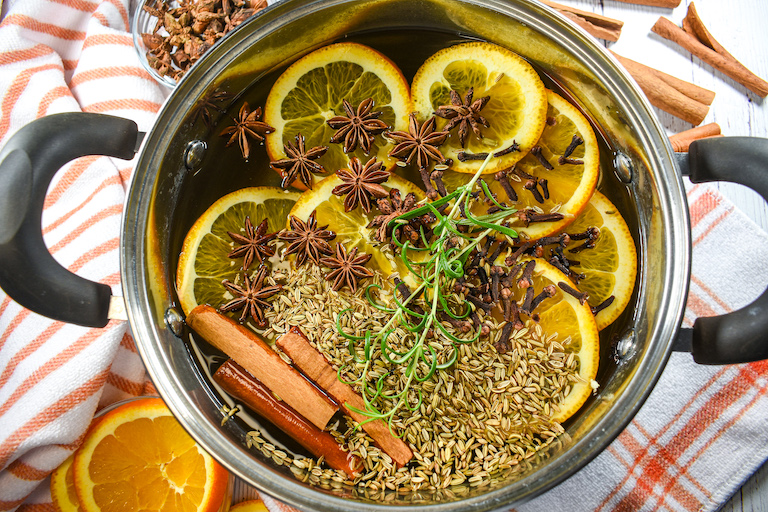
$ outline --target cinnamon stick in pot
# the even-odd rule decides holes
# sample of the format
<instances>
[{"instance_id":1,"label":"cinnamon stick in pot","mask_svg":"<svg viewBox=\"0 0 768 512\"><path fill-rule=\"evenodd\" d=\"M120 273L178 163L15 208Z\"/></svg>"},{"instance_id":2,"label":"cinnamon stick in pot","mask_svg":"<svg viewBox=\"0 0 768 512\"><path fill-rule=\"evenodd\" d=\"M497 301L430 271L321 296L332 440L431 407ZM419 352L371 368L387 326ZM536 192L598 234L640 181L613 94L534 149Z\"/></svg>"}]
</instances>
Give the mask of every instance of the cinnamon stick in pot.
<instances>
[{"instance_id":1,"label":"cinnamon stick in pot","mask_svg":"<svg viewBox=\"0 0 768 512\"><path fill-rule=\"evenodd\" d=\"M350 406L360 410L365 410L365 404L362 398L350 386L339 381L336 370L327 362L323 355L314 348L301 330L293 326L287 333L277 339L276 345L292 359L294 365L339 403L345 413L357 421L383 451L389 455L399 466L404 466L413 456L411 449L400 439L392 435L387 424L380 419L372 420L368 417L350 410Z\"/></svg>"},{"instance_id":2,"label":"cinnamon stick in pot","mask_svg":"<svg viewBox=\"0 0 768 512\"><path fill-rule=\"evenodd\" d=\"M319 429L324 429L339 407L334 403L296 370L289 365L256 334L249 329L206 305L201 305L194 308L187 316L186 323L203 338L230 357L263 383L289 405Z\"/></svg>"},{"instance_id":3,"label":"cinnamon stick in pot","mask_svg":"<svg viewBox=\"0 0 768 512\"><path fill-rule=\"evenodd\" d=\"M318 458L322 457L331 468L343 471L353 478L358 475L362 467L362 461L357 457L344 450L329 433L322 431L282 401L276 399L268 388L230 358L213 374L213 378L226 392L246 405L259 415L280 429Z\"/></svg>"}]
</instances>

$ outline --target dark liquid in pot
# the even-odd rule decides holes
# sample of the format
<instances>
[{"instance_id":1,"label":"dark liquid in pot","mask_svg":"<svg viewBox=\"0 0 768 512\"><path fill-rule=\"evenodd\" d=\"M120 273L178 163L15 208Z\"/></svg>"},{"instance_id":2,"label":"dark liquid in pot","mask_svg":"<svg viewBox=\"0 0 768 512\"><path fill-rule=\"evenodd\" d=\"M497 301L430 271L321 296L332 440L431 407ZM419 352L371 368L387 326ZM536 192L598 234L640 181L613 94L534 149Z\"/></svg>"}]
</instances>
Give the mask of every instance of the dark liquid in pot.
<instances>
[{"instance_id":1,"label":"dark liquid in pot","mask_svg":"<svg viewBox=\"0 0 768 512\"><path fill-rule=\"evenodd\" d=\"M250 160L245 162L237 145L226 147L227 138L219 135L222 130L231 124L243 101L247 101L251 109L263 107L270 89L275 81L291 62L260 77L241 91L229 91L234 94L224 114L211 109L212 125L210 129L204 128L200 138L206 142L208 149L199 169L192 176L186 177L178 202L185 207L176 209L175 229L170 245L174 251L167 260L176 263L185 234L201 214L214 202L230 192L252 186L280 186L280 176L269 167L269 160L263 145L252 143ZM399 66L409 83L420 65L430 56L440 49L474 39L452 33L410 29L398 31L393 30L354 34L341 40L328 42L354 41L378 50L391 59ZM598 187L616 206L626 221L637 243L639 227L636 210L627 188L615 175L615 153L602 135L602 130L593 124L599 145L601 170ZM294 441L267 422L262 422L246 411L231 419L226 427L242 433L255 429L261 430L264 438L292 456L311 456ZM636 284L635 296L620 317L612 324L600 332L600 360L597 378L599 383L616 369L612 340L626 329L634 314L637 291ZM225 355L190 332L188 338L191 351L209 382L211 373L227 359ZM570 101L571 95L541 69L537 69L545 85ZM405 176L416 184L420 183L418 176ZM216 389L220 396L225 396L221 389ZM591 122L589 112L583 112ZM170 271L175 275L175 267ZM234 403L227 399L230 406ZM260 453L254 448L253 453Z\"/></svg>"}]
</instances>

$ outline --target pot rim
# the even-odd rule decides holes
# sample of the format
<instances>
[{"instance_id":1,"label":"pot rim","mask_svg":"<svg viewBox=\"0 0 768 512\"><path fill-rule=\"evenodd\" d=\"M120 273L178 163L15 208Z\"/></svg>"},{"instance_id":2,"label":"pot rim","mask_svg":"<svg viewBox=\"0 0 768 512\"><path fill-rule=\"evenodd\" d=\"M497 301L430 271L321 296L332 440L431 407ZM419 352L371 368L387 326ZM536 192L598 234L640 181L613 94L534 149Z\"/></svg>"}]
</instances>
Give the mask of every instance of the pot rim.
<instances>
[{"instance_id":1,"label":"pot rim","mask_svg":"<svg viewBox=\"0 0 768 512\"><path fill-rule=\"evenodd\" d=\"M669 141L651 107L634 82L607 50L560 14L533 0L500 1L494 0L454 0L458 3L478 5L536 28L587 66L616 100L618 106L638 132L642 147L648 149L646 164L652 175L659 178L658 213L666 241L664 270L664 295L659 299L657 315L650 338L653 346L643 347L644 353L625 390L588 432L557 458L558 464L548 464L546 475L537 471L510 484L480 495L455 501L422 505L397 505L398 509L444 511L460 509L491 510L526 501L552 488L578 471L608 446L632 419L650 393L665 366L682 319L687 295L691 247L688 213L682 181L678 173ZM181 113L189 108L188 97L197 98L235 57L221 58L235 48L240 48L246 38L253 41L301 16L333 6L352 4L355 0L284 0L267 8L232 32L183 78L162 107L152 131L145 138L125 205L121 267L123 290L129 319L139 353L157 390L179 421L200 444L235 474L281 501L297 507L322 510L375 511L388 507L382 504L344 499L307 486L285 476L272 468L261 469L245 460L243 447L234 445L217 432L218 425L196 407L188 393L184 377L170 372L171 362L160 341L167 328L163 319L165 312L157 310L148 296L152 284L147 276L148 256L146 229L150 222L150 207L155 199L153 188L162 157L157 149L167 146L172 130L165 127L178 125Z\"/></svg>"}]
</instances>

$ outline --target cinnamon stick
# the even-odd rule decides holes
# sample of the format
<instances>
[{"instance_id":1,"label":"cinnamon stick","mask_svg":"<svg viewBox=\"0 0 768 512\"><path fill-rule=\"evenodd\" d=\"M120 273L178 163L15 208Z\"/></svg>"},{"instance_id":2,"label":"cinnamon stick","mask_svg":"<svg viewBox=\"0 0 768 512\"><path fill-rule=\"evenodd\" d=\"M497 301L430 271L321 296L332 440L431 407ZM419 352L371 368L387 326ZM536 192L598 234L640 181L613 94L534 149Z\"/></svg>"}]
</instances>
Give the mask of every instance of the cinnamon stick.
<instances>
[{"instance_id":1,"label":"cinnamon stick","mask_svg":"<svg viewBox=\"0 0 768 512\"><path fill-rule=\"evenodd\" d=\"M710 123L705 125L704 125L680 132L669 137L672 147L675 152L687 152L691 143L696 140L712 137L722 136L720 126L716 123Z\"/></svg>"},{"instance_id":2,"label":"cinnamon stick","mask_svg":"<svg viewBox=\"0 0 768 512\"><path fill-rule=\"evenodd\" d=\"M622 2L627 3L657 7L671 8L675 8L679 6L682 0L617 0Z\"/></svg>"},{"instance_id":3,"label":"cinnamon stick","mask_svg":"<svg viewBox=\"0 0 768 512\"><path fill-rule=\"evenodd\" d=\"M337 373L320 352L315 349L300 329L294 327L276 341L276 345L292 359L293 364L338 402L341 406L345 413L361 424L362 428L366 431L381 449L386 453L400 466L404 466L413 456L411 449L400 439L392 435L387 424L379 419L371 420L366 416L352 411L350 407L360 410L365 410L365 404L363 400L350 386L339 381L337 377Z\"/></svg>"},{"instance_id":4,"label":"cinnamon stick","mask_svg":"<svg viewBox=\"0 0 768 512\"><path fill-rule=\"evenodd\" d=\"M581 27L594 37L603 39L614 42L618 41L624 23L622 21L591 12L581 10L554 2L550 0L540 0L546 5L557 10Z\"/></svg>"},{"instance_id":5,"label":"cinnamon stick","mask_svg":"<svg viewBox=\"0 0 768 512\"><path fill-rule=\"evenodd\" d=\"M213 375L213 379L229 394L246 405L259 415L280 429L318 458L322 457L329 467L346 473L353 478L358 475L363 466L361 460L344 449L329 433L322 431L282 401L275 398L267 387L233 360L229 358Z\"/></svg>"},{"instance_id":6,"label":"cinnamon stick","mask_svg":"<svg viewBox=\"0 0 768 512\"><path fill-rule=\"evenodd\" d=\"M699 125L707 115L710 105L714 99L715 93L665 73L612 52L614 56L629 72L643 91L651 104L658 108L694 125Z\"/></svg>"},{"instance_id":7,"label":"cinnamon stick","mask_svg":"<svg viewBox=\"0 0 768 512\"><path fill-rule=\"evenodd\" d=\"M753 73L727 52L721 53L707 44L714 40L708 32L700 39L698 29L693 27L698 24L704 27L696 13L695 8L691 11L689 7L688 25L693 33L689 33L666 18L660 17L654 25L651 30L662 37L679 45L714 68L720 71L759 96L764 97L768 96L768 83ZM715 48L722 48L718 43Z\"/></svg>"},{"instance_id":8,"label":"cinnamon stick","mask_svg":"<svg viewBox=\"0 0 768 512\"><path fill-rule=\"evenodd\" d=\"M257 335L249 329L205 304L194 308L188 315L186 321L189 326L207 341L225 353L263 383L284 401L318 428L323 430L339 407L334 403L294 368L289 365Z\"/></svg>"}]
</instances>

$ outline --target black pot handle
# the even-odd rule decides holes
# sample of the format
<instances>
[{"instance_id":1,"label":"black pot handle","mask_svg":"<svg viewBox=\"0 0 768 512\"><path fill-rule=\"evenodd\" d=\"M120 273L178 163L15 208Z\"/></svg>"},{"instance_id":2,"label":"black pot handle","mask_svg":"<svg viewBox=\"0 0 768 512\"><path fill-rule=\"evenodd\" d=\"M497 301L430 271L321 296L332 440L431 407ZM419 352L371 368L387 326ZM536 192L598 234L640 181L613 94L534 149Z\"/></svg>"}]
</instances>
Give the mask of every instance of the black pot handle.
<instances>
[{"instance_id":1,"label":"black pot handle","mask_svg":"<svg viewBox=\"0 0 768 512\"><path fill-rule=\"evenodd\" d=\"M35 312L53 319L75 324L100 328L107 324L111 293L110 286L79 277L56 262L43 242L41 218L47 189L54 175L64 164L78 157L90 155L107 155L128 160L134 157L139 133L136 123L130 120L106 115L86 113L64 113L43 117L21 128L0 151L0 287L17 303Z\"/></svg>"},{"instance_id":2,"label":"black pot handle","mask_svg":"<svg viewBox=\"0 0 768 512\"><path fill-rule=\"evenodd\" d=\"M703 364L723 364L740 363L768 359L768 288L760 297L746 307L724 315L709 317L700 317L695 320L692 332L681 332L681 340L690 336L691 351L696 362ZM742 184L754 190L768 202L768 139L748 137L722 137L697 140L690 145L688 157L688 169L692 183L724 181Z\"/></svg>"}]
</instances>

